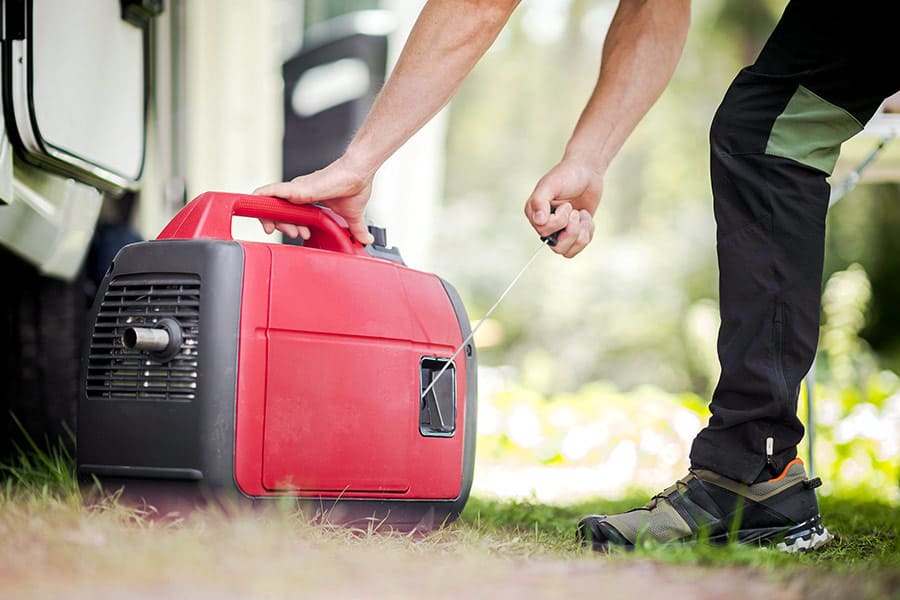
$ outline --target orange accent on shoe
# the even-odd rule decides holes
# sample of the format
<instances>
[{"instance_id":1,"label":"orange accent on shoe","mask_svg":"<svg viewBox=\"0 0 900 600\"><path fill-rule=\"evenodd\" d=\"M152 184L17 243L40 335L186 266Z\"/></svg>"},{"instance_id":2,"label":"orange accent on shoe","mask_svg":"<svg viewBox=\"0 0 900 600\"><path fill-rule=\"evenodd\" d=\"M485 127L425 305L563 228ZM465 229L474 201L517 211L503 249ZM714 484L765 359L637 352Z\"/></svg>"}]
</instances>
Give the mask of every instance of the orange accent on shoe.
<instances>
[{"instance_id":1,"label":"orange accent on shoe","mask_svg":"<svg viewBox=\"0 0 900 600\"><path fill-rule=\"evenodd\" d=\"M783 471L778 477L768 480L768 482L776 482L782 480L787 474L789 470L793 465L798 463L802 465L803 461L799 456L788 463L785 467Z\"/></svg>"}]
</instances>

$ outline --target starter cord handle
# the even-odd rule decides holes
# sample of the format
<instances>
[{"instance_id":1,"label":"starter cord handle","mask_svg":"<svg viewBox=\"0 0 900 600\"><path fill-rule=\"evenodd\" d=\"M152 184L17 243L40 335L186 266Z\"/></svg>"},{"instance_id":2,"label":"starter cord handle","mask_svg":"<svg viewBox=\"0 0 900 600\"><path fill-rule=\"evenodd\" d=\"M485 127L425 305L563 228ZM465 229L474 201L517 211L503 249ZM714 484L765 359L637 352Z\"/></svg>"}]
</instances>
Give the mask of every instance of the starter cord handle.
<instances>
[{"instance_id":1,"label":"starter cord handle","mask_svg":"<svg viewBox=\"0 0 900 600\"><path fill-rule=\"evenodd\" d=\"M555 247L558 242L558 238L559 234L565 230L565 226L563 228L557 231L546 236L541 236L540 240L550 247ZM550 210L550 215L555 214L556 210L556 206L551 205Z\"/></svg>"},{"instance_id":2,"label":"starter cord handle","mask_svg":"<svg viewBox=\"0 0 900 600\"><path fill-rule=\"evenodd\" d=\"M352 238L344 220L330 209L316 205L298 205L273 197L217 192L206 192L188 203L161 232L157 239L189 239L208 238L226 240L233 239L231 233L232 217L237 216L271 219L309 227L312 235L304 246L344 253L367 255L363 246Z\"/></svg>"}]
</instances>

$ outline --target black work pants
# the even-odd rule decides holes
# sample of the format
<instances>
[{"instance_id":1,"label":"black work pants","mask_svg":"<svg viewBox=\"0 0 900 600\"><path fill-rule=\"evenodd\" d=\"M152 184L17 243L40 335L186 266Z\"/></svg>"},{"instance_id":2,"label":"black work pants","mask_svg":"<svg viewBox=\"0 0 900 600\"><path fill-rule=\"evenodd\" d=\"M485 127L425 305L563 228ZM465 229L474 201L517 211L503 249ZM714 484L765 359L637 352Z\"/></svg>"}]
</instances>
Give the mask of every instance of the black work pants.
<instances>
[{"instance_id":1,"label":"black work pants","mask_svg":"<svg viewBox=\"0 0 900 600\"><path fill-rule=\"evenodd\" d=\"M900 61L892 30L898 22L898 1L792 0L755 63L739 72L720 105L710 130L711 170L720 275L720 307L722 322L717 343L722 372L712 399L710 421L693 442L691 464L749 484L776 476L794 457L804 429L796 414L800 383L812 364L818 339L826 211L830 190L827 182L842 142L861 130L885 98L900 89Z\"/></svg>"}]
</instances>

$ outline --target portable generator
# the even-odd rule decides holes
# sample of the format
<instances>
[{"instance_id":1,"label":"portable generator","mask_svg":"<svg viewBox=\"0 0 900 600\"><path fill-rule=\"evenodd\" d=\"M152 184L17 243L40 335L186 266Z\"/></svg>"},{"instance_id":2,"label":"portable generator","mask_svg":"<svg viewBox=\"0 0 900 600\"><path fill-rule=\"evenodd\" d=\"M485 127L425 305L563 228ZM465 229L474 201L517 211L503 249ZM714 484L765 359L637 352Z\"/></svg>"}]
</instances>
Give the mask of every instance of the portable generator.
<instances>
[{"instance_id":1,"label":"portable generator","mask_svg":"<svg viewBox=\"0 0 900 600\"><path fill-rule=\"evenodd\" d=\"M398 252L381 239L366 247L354 240L340 217L319 206L298 206L275 198L208 192L186 205L153 241L135 243L120 249L102 282L94 304L77 424L78 472L84 477L126 487L148 481L176 490L202 489L205 494L223 494L258 500L289 497L317 505L340 521L373 518L393 524L438 524L456 517L467 501L473 475L476 420L476 351L469 342L432 387L432 380L470 333L469 320L456 290L439 276L406 268ZM279 220L309 227L312 236L302 246L232 240L233 215Z\"/></svg>"}]
</instances>

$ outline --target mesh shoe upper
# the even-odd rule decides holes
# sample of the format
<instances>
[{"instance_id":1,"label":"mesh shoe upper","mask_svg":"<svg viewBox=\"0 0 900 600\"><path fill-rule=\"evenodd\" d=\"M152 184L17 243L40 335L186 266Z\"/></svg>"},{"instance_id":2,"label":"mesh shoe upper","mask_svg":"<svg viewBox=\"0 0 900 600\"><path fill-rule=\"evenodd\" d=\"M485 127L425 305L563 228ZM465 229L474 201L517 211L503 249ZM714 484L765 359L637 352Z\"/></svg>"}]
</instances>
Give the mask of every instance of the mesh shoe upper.
<instances>
[{"instance_id":1,"label":"mesh shoe upper","mask_svg":"<svg viewBox=\"0 0 900 600\"><path fill-rule=\"evenodd\" d=\"M821 483L818 479L809 481L801 459L796 459L789 464L778 478L752 485L743 484L706 470L695 470L656 496L645 506L625 513L613 515L594 515L584 518L579 525L579 533L584 541L599 550L611 544L632 547L640 541L651 540L662 543L699 537L702 533L714 541L725 539L732 531L741 542L764 542L782 539L787 535L807 535L810 528L821 528L814 488Z\"/></svg>"}]
</instances>

